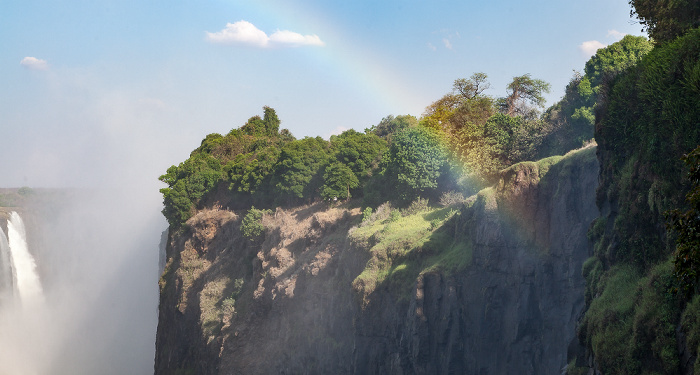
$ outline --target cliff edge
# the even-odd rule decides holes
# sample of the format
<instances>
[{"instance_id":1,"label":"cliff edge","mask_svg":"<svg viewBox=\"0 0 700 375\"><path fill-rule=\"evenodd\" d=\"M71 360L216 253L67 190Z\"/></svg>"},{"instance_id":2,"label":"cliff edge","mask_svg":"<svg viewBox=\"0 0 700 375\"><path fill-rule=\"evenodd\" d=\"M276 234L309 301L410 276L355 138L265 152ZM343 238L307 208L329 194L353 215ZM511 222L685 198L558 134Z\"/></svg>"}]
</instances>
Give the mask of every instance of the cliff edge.
<instances>
[{"instance_id":1,"label":"cliff edge","mask_svg":"<svg viewBox=\"0 0 700 375\"><path fill-rule=\"evenodd\" d=\"M214 208L200 210L182 229L167 236L165 269L161 278L159 320L156 345L155 374L214 374L289 373L386 374L499 373L559 374L567 363L567 352L577 346L576 325L584 305L584 281L580 268L590 252L586 231L598 212L594 202L599 169L594 146L559 157L517 164L501 172L499 183L458 205L397 214L364 218L359 208L333 207L320 203L295 209L266 212L262 217L264 236L251 239L241 232L243 213Z\"/></svg>"}]
</instances>

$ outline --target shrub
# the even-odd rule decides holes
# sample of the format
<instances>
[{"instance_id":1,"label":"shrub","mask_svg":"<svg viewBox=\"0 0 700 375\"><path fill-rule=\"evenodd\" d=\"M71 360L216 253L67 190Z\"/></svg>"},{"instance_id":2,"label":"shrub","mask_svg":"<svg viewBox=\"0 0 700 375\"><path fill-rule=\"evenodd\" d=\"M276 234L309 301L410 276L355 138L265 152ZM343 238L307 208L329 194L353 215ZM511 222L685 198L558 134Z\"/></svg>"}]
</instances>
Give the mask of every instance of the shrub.
<instances>
[{"instance_id":1,"label":"shrub","mask_svg":"<svg viewBox=\"0 0 700 375\"><path fill-rule=\"evenodd\" d=\"M465 199L462 193L454 191L449 191L442 194L438 201L439 205L444 207L451 206L456 204L463 203Z\"/></svg>"},{"instance_id":2,"label":"shrub","mask_svg":"<svg viewBox=\"0 0 700 375\"><path fill-rule=\"evenodd\" d=\"M264 230L264 226L262 224L262 217L265 212L262 210L255 209L255 207L251 207L251 208L242 220L241 229L242 235L252 241L256 239L263 234Z\"/></svg>"},{"instance_id":3,"label":"shrub","mask_svg":"<svg viewBox=\"0 0 700 375\"><path fill-rule=\"evenodd\" d=\"M369 222L371 218L372 214L372 209L371 207L368 207L363 211L363 215L362 222Z\"/></svg>"},{"instance_id":4,"label":"shrub","mask_svg":"<svg viewBox=\"0 0 700 375\"><path fill-rule=\"evenodd\" d=\"M391 204L388 202L384 202L386 203L381 204L377 209L372 215L370 219L372 221L379 221L384 220L388 218L392 210Z\"/></svg>"},{"instance_id":5,"label":"shrub","mask_svg":"<svg viewBox=\"0 0 700 375\"><path fill-rule=\"evenodd\" d=\"M387 220L389 223L398 221L401 216L401 214L397 209L396 211L395 209L391 211Z\"/></svg>"},{"instance_id":6,"label":"shrub","mask_svg":"<svg viewBox=\"0 0 700 375\"><path fill-rule=\"evenodd\" d=\"M428 199L420 198L420 197L411 202L411 203L407 208L403 210L402 214L405 216L413 215L426 210L428 209L428 203L429 203Z\"/></svg>"}]
</instances>

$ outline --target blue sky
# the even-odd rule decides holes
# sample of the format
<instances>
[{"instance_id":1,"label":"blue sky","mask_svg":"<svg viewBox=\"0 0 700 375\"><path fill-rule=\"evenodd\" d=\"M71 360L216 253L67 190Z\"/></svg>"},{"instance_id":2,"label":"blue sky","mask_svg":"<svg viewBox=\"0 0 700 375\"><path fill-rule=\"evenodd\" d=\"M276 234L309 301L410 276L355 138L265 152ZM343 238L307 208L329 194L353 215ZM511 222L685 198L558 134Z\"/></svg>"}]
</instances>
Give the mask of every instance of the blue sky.
<instances>
[{"instance_id":1,"label":"blue sky","mask_svg":"<svg viewBox=\"0 0 700 375\"><path fill-rule=\"evenodd\" d=\"M581 71L594 46L608 45L627 33L642 35L640 25L630 18L627 0L557 1L358 1L342 2L314 0L202 1L62 1L4 0L0 6L0 124L2 144L0 148L0 186L111 186L117 183L137 185L145 181L154 181L169 165L181 162L208 132L228 133L268 105L276 109L283 125L297 136L325 136L350 128L361 130L379 122L384 116L410 114L419 117L426 106L451 90L452 81L479 72L487 73L492 85L488 95L503 96L511 77L528 73L552 83L548 106L560 99L574 69Z\"/></svg>"}]
</instances>

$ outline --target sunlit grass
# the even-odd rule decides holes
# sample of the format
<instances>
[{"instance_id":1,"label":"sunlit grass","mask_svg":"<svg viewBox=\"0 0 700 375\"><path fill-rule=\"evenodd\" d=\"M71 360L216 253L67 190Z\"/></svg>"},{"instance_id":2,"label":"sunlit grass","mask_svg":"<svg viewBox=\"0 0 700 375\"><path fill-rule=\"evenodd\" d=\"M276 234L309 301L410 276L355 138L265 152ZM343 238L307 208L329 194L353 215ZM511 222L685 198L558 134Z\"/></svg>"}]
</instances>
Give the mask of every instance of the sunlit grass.
<instances>
[{"instance_id":1,"label":"sunlit grass","mask_svg":"<svg viewBox=\"0 0 700 375\"><path fill-rule=\"evenodd\" d=\"M363 271L353 282L353 287L364 299L382 283L387 283L397 287L410 287L420 273L438 271L450 271L466 267L471 262L471 249L469 244L454 242L452 237L440 229L443 224L459 213L454 207L430 208L410 215L384 219L366 223L350 232L350 239L359 246L366 248L371 256Z\"/></svg>"}]
</instances>

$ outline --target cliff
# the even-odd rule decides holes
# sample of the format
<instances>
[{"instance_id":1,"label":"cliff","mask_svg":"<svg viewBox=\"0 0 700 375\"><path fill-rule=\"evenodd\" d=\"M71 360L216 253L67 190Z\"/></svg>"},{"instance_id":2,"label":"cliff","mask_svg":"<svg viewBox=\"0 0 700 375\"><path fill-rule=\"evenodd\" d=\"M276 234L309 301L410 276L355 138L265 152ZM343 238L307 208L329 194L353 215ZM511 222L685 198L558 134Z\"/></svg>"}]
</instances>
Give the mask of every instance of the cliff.
<instances>
[{"instance_id":1,"label":"cliff","mask_svg":"<svg viewBox=\"0 0 700 375\"><path fill-rule=\"evenodd\" d=\"M586 312L579 330L581 340L588 351L588 360L577 363L582 373L595 371L605 374L693 373L700 369L699 353L700 321L700 298L697 294L697 251L684 255L676 249L677 230L669 230L673 210L688 210L691 206L684 197L692 185L692 179L687 177L692 167L682 161L683 155L688 154L700 144L700 29L695 29L672 41L658 45L637 64L609 80L604 95L605 99L598 108L595 133L601 171L596 200L601 214L591 227L590 237L593 243L592 257L583 266L587 281Z\"/></svg>"},{"instance_id":2,"label":"cliff","mask_svg":"<svg viewBox=\"0 0 700 375\"><path fill-rule=\"evenodd\" d=\"M200 210L182 230L168 234L165 269L160 282L161 293L156 348L155 374L228 374L273 373L406 374L451 373L496 374L504 373L559 374L567 363L567 351L577 345L576 324L584 304L584 281L580 268L590 252L586 232L591 221L598 215L595 203L598 169L595 148L587 148L565 156L518 164L503 171L498 185L484 190L460 206L404 213L402 218L376 216L361 223L361 210L317 204L292 210L279 210L263 215L264 237L253 241L241 235L242 214L215 208Z\"/></svg>"}]
</instances>

